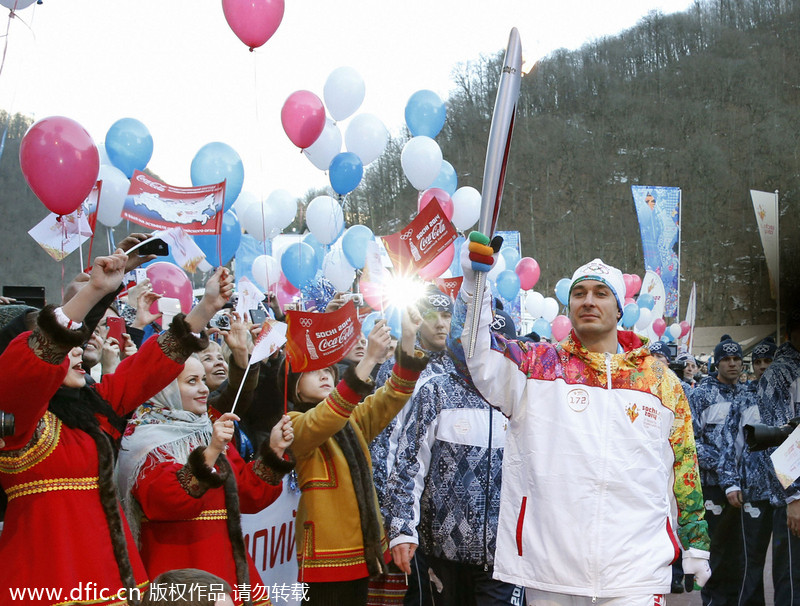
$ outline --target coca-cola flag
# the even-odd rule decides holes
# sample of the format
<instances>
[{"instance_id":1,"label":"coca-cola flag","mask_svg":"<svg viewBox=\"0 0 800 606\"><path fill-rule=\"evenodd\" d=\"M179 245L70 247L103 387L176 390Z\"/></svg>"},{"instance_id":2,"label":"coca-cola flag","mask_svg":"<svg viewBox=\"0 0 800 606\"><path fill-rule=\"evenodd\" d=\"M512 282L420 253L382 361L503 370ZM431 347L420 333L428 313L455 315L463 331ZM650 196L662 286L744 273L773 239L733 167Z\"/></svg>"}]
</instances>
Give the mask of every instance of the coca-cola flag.
<instances>
[{"instance_id":1,"label":"coca-cola flag","mask_svg":"<svg viewBox=\"0 0 800 606\"><path fill-rule=\"evenodd\" d=\"M220 233L222 221L225 191L225 182L216 184L193 187L176 187L162 182L139 171L135 170L121 216L140 225L153 229L165 229L178 226L190 235L208 235Z\"/></svg>"},{"instance_id":2,"label":"coca-cola flag","mask_svg":"<svg viewBox=\"0 0 800 606\"><path fill-rule=\"evenodd\" d=\"M452 301L455 301L461 287L463 280L463 276L458 277L444 278L436 278L434 281L435 285L444 293L448 295Z\"/></svg>"},{"instance_id":3,"label":"coca-cola flag","mask_svg":"<svg viewBox=\"0 0 800 606\"><path fill-rule=\"evenodd\" d=\"M418 270L424 268L448 247L457 237L457 232L442 210L438 201L434 198L404 229L399 232L382 238L396 270L404 273L409 267Z\"/></svg>"},{"instance_id":4,"label":"coca-cola flag","mask_svg":"<svg viewBox=\"0 0 800 606\"><path fill-rule=\"evenodd\" d=\"M291 363L291 371L296 372L311 371L326 368L340 361L355 344L360 336L360 324L356 308L351 300L336 311L325 313L303 312L290 310L285 313L288 327L287 354Z\"/></svg>"}]
</instances>

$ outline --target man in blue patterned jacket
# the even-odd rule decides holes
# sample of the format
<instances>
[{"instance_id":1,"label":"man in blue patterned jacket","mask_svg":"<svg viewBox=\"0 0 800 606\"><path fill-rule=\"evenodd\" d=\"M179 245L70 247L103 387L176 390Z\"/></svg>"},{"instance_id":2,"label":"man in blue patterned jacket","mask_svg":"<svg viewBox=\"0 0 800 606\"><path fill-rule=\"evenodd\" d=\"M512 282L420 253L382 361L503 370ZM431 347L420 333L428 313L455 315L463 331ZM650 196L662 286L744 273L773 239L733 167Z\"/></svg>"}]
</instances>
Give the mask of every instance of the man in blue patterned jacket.
<instances>
[{"instance_id":1,"label":"man in blue patterned jacket","mask_svg":"<svg viewBox=\"0 0 800 606\"><path fill-rule=\"evenodd\" d=\"M768 474L770 504L774 507L772 528L773 536L773 573L775 604L800 604L800 532L800 478L785 490L778 481L771 465ZM788 314L787 325L788 341L778 347L773 361L760 380L757 389L757 399L762 424L780 427L800 414L800 307L796 307ZM766 453L770 453L775 449L769 449Z\"/></svg>"},{"instance_id":2,"label":"man in blue patterned jacket","mask_svg":"<svg viewBox=\"0 0 800 606\"><path fill-rule=\"evenodd\" d=\"M743 574L740 508L731 506L720 482L717 471L721 458L725 422L731 409L739 406L739 402L750 393L749 385L737 382L743 365L741 346L725 334L714 349L714 359L717 369L716 375L710 375L688 394L691 409L705 510L705 515L711 540L711 553L709 563L713 574L702 590L703 605L726 606L737 603L737 596Z\"/></svg>"},{"instance_id":3,"label":"man in blue patterned jacket","mask_svg":"<svg viewBox=\"0 0 800 606\"><path fill-rule=\"evenodd\" d=\"M504 604L520 606L523 602L524 588L492 578L500 497L503 448L507 423L505 417L483 399L469 379L460 345L451 338L448 342L448 354L443 359L443 371L431 377L415 391L411 412L403 424L393 468L386 486L386 523L394 561L403 570L410 572L409 563L418 545L424 549L432 572L434 602L439 606ZM498 316L496 329L515 337L509 316L502 314ZM462 318L453 320L456 327L464 322Z\"/></svg>"}]
</instances>

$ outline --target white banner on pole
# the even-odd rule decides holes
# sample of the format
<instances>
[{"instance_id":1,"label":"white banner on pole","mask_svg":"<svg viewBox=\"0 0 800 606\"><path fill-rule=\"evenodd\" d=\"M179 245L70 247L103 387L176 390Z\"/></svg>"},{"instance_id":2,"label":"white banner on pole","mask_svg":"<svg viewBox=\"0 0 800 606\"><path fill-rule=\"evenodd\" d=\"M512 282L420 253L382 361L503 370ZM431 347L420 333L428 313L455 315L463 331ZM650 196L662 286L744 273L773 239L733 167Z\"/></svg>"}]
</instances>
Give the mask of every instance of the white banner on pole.
<instances>
[{"instance_id":1,"label":"white banner on pole","mask_svg":"<svg viewBox=\"0 0 800 606\"><path fill-rule=\"evenodd\" d=\"M752 200L770 279L771 295L773 299L777 298L779 251L778 226L778 196L773 192L764 192L756 190L750 190Z\"/></svg>"}]
</instances>

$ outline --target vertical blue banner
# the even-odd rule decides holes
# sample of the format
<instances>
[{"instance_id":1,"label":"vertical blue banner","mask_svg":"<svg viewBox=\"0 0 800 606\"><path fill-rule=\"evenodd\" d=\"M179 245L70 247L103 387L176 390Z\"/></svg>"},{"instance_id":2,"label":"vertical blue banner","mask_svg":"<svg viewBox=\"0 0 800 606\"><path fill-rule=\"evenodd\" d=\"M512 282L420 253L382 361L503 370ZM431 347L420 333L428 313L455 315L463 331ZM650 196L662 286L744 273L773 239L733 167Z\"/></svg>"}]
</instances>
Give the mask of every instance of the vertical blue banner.
<instances>
[{"instance_id":1,"label":"vertical blue banner","mask_svg":"<svg viewBox=\"0 0 800 606\"><path fill-rule=\"evenodd\" d=\"M499 235L503 237L503 243L501 251L508 248L516 252L515 256L518 262L521 255L521 240L519 231L496 231L494 235ZM518 294L514 301L508 302L504 300L504 309L513 319L518 331L521 324L521 296ZM493 296L500 297L495 287L493 286ZM515 267L510 267L507 262L506 269L514 271Z\"/></svg>"},{"instance_id":2,"label":"vertical blue banner","mask_svg":"<svg viewBox=\"0 0 800 606\"><path fill-rule=\"evenodd\" d=\"M640 228L645 268L656 273L664 284L666 298L664 316L675 318L678 313L679 289L680 214L681 192L679 187L631 186L632 193Z\"/></svg>"}]
</instances>

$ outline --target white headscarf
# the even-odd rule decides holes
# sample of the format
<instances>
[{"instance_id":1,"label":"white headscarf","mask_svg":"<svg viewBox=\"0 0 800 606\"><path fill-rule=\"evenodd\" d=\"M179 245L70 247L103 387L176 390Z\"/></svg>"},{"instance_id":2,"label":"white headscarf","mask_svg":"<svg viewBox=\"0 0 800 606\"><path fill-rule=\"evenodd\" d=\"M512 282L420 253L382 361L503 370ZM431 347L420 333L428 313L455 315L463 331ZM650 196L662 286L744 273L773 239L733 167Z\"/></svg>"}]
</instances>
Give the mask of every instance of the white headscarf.
<instances>
[{"instance_id":1,"label":"white headscarf","mask_svg":"<svg viewBox=\"0 0 800 606\"><path fill-rule=\"evenodd\" d=\"M116 471L118 492L134 536L138 540L141 511L131 492L141 472L164 462L174 462L185 464L191 452L199 446L206 446L210 443L212 424L207 413L200 415L183 410L177 378L148 402L138 407L129 422L122 440Z\"/></svg>"}]
</instances>

